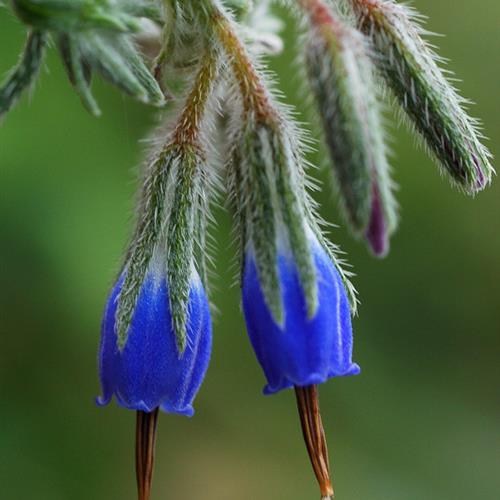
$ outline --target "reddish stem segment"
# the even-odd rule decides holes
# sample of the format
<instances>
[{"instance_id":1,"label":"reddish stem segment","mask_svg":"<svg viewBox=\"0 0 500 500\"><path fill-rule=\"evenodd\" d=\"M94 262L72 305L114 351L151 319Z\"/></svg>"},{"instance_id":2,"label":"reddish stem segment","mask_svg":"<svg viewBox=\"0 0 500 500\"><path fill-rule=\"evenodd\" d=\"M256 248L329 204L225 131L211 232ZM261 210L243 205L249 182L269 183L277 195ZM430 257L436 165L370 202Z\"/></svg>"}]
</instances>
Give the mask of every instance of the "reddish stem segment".
<instances>
[{"instance_id":1,"label":"reddish stem segment","mask_svg":"<svg viewBox=\"0 0 500 500\"><path fill-rule=\"evenodd\" d=\"M151 492L151 488L153 472L156 436L158 417L158 408L150 413L139 411L137 412L136 429L136 471L138 494L138 500L149 500Z\"/></svg>"},{"instance_id":2,"label":"reddish stem segment","mask_svg":"<svg viewBox=\"0 0 500 500\"><path fill-rule=\"evenodd\" d=\"M298 4L307 12L310 17L312 24L318 27L324 24L332 25L336 23L331 10L327 3L322 0L298 0Z\"/></svg>"},{"instance_id":3,"label":"reddish stem segment","mask_svg":"<svg viewBox=\"0 0 500 500\"><path fill-rule=\"evenodd\" d=\"M271 101L266 87L259 73L254 66L244 45L235 31L232 22L219 10L215 9L213 13L214 25L215 33L220 43L230 58L230 63L239 86L243 101L243 105L245 113L253 112L256 116L257 121L264 123L273 123L276 119L276 111Z\"/></svg>"},{"instance_id":4,"label":"reddish stem segment","mask_svg":"<svg viewBox=\"0 0 500 500\"><path fill-rule=\"evenodd\" d=\"M298 410L301 422L302 430L307 449L315 475L319 484L322 499L329 499L333 498L334 493L330 477L330 472L327 445L320 412L319 404L318 389L316 385L312 385L305 387L295 387Z\"/></svg>"}]
</instances>

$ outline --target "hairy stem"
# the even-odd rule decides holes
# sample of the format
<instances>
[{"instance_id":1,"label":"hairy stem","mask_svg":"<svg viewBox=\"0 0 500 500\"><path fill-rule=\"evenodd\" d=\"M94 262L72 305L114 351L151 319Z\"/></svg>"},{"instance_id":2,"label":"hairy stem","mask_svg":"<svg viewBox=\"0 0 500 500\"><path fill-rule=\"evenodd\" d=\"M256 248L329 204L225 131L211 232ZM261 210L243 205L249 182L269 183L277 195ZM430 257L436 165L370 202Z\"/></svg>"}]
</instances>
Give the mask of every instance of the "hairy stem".
<instances>
[{"instance_id":1,"label":"hairy stem","mask_svg":"<svg viewBox=\"0 0 500 500\"><path fill-rule=\"evenodd\" d=\"M178 120L173 136L172 142L179 144L194 144L199 134L199 129L205 110L207 102L210 97L217 70L217 59L214 51L209 49L206 54L187 100L183 111Z\"/></svg>"},{"instance_id":2,"label":"hairy stem","mask_svg":"<svg viewBox=\"0 0 500 500\"><path fill-rule=\"evenodd\" d=\"M274 120L277 114L275 109L270 99L266 87L254 65L243 43L237 33L233 24L229 18L210 1L211 10L209 12L212 19L214 32L223 49L230 58L230 63L241 92L245 114L251 112L255 113L257 121L264 123L268 123Z\"/></svg>"}]
</instances>

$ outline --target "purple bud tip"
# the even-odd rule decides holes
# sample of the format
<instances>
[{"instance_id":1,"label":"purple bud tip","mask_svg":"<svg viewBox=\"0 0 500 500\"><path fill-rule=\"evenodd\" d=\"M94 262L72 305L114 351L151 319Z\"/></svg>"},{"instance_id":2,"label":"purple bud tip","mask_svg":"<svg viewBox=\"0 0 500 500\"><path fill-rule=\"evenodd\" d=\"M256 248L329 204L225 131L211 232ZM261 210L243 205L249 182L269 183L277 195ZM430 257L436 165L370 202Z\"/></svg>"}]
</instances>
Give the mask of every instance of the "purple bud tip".
<instances>
[{"instance_id":1,"label":"purple bud tip","mask_svg":"<svg viewBox=\"0 0 500 500\"><path fill-rule=\"evenodd\" d=\"M386 224L385 217L380 197L378 186L374 181L372 191L372 199L370 221L365 235L371 249L376 256L381 258L386 256L389 250L389 243Z\"/></svg>"},{"instance_id":2,"label":"purple bud tip","mask_svg":"<svg viewBox=\"0 0 500 500\"><path fill-rule=\"evenodd\" d=\"M486 187L487 183L487 180L484 174L480 164L475 154L473 157L477 176L476 183L476 188L478 191L482 190Z\"/></svg>"}]
</instances>

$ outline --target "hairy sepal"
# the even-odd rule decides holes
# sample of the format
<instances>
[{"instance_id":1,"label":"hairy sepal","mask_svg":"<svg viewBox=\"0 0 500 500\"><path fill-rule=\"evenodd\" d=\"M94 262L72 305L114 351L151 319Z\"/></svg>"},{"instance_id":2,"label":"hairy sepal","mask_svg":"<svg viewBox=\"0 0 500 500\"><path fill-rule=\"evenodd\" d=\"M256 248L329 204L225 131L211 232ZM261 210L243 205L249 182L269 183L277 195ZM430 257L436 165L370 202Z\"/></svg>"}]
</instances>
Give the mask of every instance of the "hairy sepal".
<instances>
[{"instance_id":1,"label":"hairy sepal","mask_svg":"<svg viewBox=\"0 0 500 500\"><path fill-rule=\"evenodd\" d=\"M79 35L77 41L81 58L86 61L89 66L112 84L131 96L146 103L160 106L164 104L163 93L146 66L133 44L126 35L111 35L104 33L98 33L89 32Z\"/></svg>"},{"instance_id":2,"label":"hairy sepal","mask_svg":"<svg viewBox=\"0 0 500 500\"><path fill-rule=\"evenodd\" d=\"M473 194L482 189L489 183L494 171L490 163L490 154L480 141L482 137L478 129L478 122L469 116L464 109L465 102L445 77L443 70L438 65L438 58L421 36L425 33L419 23L419 17L413 9L390 0L350 0L359 19L359 26L370 38L376 51L375 62L415 128L423 139L432 155L454 183L465 192Z\"/></svg>"},{"instance_id":3,"label":"hairy sepal","mask_svg":"<svg viewBox=\"0 0 500 500\"><path fill-rule=\"evenodd\" d=\"M145 277L150 267L153 255L158 246L164 222L164 214L166 210L167 187L178 158L178 152L170 146L160 154L154 156L152 161L148 164L142 191L136 228L123 267L125 276L123 286L119 296L116 317L116 330L119 348L123 349L127 343L128 332L138 297Z\"/></svg>"},{"instance_id":4,"label":"hairy sepal","mask_svg":"<svg viewBox=\"0 0 500 500\"><path fill-rule=\"evenodd\" d=\"M397 227L396 202L392 193L393 184L391 180L380 107L378 103L377 89L372 76L372 67L364 36L332 17L331 21L310 28L306 50L306 66L325 134L325 138L332 161L346 218L354 234L365 237L372 217L374 191L378 191L385 221L386 239Z\"/></svg>"},{"instance_id":5,"label":"hairy sepal","mask_svg":"<svg viewBox=\"0 0 500 500\"><path fill-rule=\"evenodd\" d=\"M273 174L270 167L269 156L262 141L261 131L251 122L242 132L232 154L232 165L238 180L234 183L238 192L236 197L237 209L240 215L241 230L243 234L241 244L244 255L243 260L247 258L254 258L261 285L266 302L276 323L282 325L284 320L284 316L277 265L277 246L278 232L276 216L276 200L272 192L273 186L271 182Z\"/></svg>"},{"instance_id":6,"label":"hairy sepal","mask_svg":"<svg viewBox=\"0 0 500 500\"><path fill-rule=\"evenodd\" d=\"M171 144L158 155L149 166L144 185L137 226L124 265L125 280L118 301L116 317L116 325L119 349L123 349L127 342L128 332L139 295L145 278L148 272L166 278L169 298L169 305L172 318L172 329L176 337L179 356L183 354L187 346L186 339L186 326L188 318L189 293L192 286L200 286L197 265L203 266L204 255L195 259L197 239L204 230L206 213L199 209L205 205L207 175L204 157L194 146L187 144Z\"/></svg>"},{"instance_id":7,"label":"hairy sepal","mask_svg":"<svg viewBox=\"0 0 500 500\"><path fill-rule=\"evenodd\" d=\"M127 12L127 2L104 2L97 0L12 0L13 6L16 13L22 21L39 29L70 32L92 29L101 29L122 32L138 31L141 25L133 12ZM136 6L133 10L137 12L141 11ZM142 1L137 3L143 5Z\"/></svg>"},{"instance_id":8,"label":"hairy sepal","mask_svg":"<svg viewBox=\"0 0 500 500\"><path fill-rule=\"evenodd\" d=\"M175 170L173 198L166 229L166 269L172 325L176 337L179 353L182 354L186 348L188 309L188 303L190 290L195 281L199 280L195 260L197 233L204 231L205 212L201 212L206 185L203 184L206 179L206 164L203 155L191 145L182 145L181 154ZM200 262L205 261L202 255Z\"/></svg>"},{"instance_id":9,"label":"hairy sepal","mask_svg":"<svg viewBox=\"0 0 500 500\"><path fill-rule=\"evenodd\" d=\"M298 270L307 305L308 317L314 317L317 307L317 293L316 272L311 251L311 235L308 227L306 211L304 205L305 201L301 196L301 180L298 176L303 174L297 152L280 125L256 122L249 120L233 153L231 166L232 174L231 184L242 237L243 252L246 258L254 258L265 300L277 325L283 325L284 317L281 289L278 272L278 255L285 255L293 259Z\"/></svg>"},{"instance_id":10,"label":"hairy sepal","mask_svg":"<svg viewBox=\"0 0 500 500\"><path fill-rule=\"evenodd\" d=\"M4 82L0 87L0 118L10 110L14 106L21 96L23 92L32 86L37 77L42 64L43 58L48 42L48 34L42 31L34 30L28 34L27 41L19 62L15 68L9 74Z\"/></svg>"}]
</instances>

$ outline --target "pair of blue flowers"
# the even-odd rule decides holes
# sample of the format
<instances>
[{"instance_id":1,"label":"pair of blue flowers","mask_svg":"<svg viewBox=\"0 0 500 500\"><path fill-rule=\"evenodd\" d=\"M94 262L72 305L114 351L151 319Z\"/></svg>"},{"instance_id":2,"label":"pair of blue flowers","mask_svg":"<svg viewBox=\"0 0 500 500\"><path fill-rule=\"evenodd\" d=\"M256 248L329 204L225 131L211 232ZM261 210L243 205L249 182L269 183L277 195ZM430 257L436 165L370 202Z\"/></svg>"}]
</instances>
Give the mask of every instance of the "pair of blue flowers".
<instances>
[{"instance_id":1,"label":"pair of blue flowers","mask_svg":"<svg viewBox=\"0 0 500 500\"><path fill-rule=\"evenodd\" d=\"M99 362L103 395L97 400L100 405L108 404L114 394L119 405L132 410L152 412L159 408L166 412L190 416L194 413L192 404L208 367L211 351L212 330L208 299L197 273L193 271L189 295L187 323L187 348L180 355L172 324L166 276L157 271L150 271L144 280L131 321L126 346L120 350L116 328L117 304L123 283L123 276L119 279L110 295L103 320ZM263 393L269 394L295 386L302 387L322 383L332 377L359 374L359 367L352 362L352 331L349 302L340 276L332 260L316 239L310 241L318 287L318 305L314 317L308 318L306 302L295 261L287 251L278 252L278 269L284 315L283 325L277 325L266 303L252 252L247 252L244 266L242 286L242 301L247 328L253 348L268 381Z\"/></svg>"}]
</instances>

